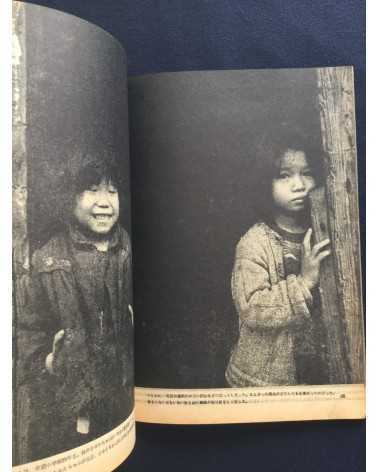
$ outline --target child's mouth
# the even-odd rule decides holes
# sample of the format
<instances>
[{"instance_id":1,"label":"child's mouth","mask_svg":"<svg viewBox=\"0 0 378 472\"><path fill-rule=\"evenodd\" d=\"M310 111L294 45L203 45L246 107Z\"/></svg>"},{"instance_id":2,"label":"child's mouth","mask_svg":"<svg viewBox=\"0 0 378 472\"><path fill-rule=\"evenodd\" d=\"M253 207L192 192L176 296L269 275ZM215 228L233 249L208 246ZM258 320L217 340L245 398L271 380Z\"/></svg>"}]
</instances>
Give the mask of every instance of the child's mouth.
<instances>
[{"instance_id":1,"label":"child's mouth","mask_svg":"<svg viewBox=\"0 0 378 472\"><path fill-rule=\"evenodd\" d=\"M112 217L112 215L108 214L97 214L92 216L98 221L107 221L111 219Z\"/></svg>"},{"instance_id":2,"label":"child's mouth","mask_svg":"<svg viewBox=\"0 0 378 472\"><path fill-rule=\"evenodd\" d=\"M304 203L305 199L305 197L299 197L291 200L293 201L291 202L298 203Z\"/></svg>"}]
</instances>

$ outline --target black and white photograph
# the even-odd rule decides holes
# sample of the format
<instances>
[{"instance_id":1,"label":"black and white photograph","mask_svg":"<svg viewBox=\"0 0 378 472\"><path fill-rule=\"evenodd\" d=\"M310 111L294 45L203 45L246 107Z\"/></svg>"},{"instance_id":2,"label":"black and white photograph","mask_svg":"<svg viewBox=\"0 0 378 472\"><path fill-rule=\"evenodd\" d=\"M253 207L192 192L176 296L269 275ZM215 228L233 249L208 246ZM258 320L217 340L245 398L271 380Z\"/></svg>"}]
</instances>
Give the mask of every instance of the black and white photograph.
<instances>
[{"instance_id":1,"label":"black and white photograph","mask_svg":"<svg viewBox=\"0 0 378 472\"><path fill-rule=\"evenodd\" d=\"M155 75L133 78L129 81L131 155L133 182L133 221L135 225L135 307L139 314L136 324L136 386L145 388L203 389L309 385L360 384L364 378L363 325L361 290L359 226L352 67L326 69L210 71Z\"/></svg>"},{"instance_id":2,"label":"black and white photograph","mask_svg":"<svg viewBox=\"0 0 378 472\"><path fill-rule=\"evenodd\" d=\"M134 397L132 275L132 257L130 233L130 200L126 65L126 56L120 45L103 30L71 15L32 5L25 5L15 10L15 27L14 48L17 59L14 64L13 249L14 398L13 403L14 465L29 463L81 446L109 432L126 420L133 411Z\"/></svg>"}]
</instances>

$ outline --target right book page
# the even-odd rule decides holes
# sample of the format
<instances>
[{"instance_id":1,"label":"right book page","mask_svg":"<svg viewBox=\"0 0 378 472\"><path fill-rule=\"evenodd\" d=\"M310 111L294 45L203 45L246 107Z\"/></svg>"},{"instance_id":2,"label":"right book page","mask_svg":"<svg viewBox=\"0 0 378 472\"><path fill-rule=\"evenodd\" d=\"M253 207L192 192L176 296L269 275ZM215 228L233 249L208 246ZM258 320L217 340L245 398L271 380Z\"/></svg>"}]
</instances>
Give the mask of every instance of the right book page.
<instances>
[{"instance_id":1,"label":"right book page","mask_svg":"<svg viewBox=\"0 0 378 472\"><path fill-rule=\"evenodd\" d=\"M145 422L193 424L361 418L365 417L364 350L353 70L350 66L314 69L246 70L167 73L132 78L129 82L131 167L133 204L134 300L136 331L136 419Z\"/></svg>"}]
</instances>

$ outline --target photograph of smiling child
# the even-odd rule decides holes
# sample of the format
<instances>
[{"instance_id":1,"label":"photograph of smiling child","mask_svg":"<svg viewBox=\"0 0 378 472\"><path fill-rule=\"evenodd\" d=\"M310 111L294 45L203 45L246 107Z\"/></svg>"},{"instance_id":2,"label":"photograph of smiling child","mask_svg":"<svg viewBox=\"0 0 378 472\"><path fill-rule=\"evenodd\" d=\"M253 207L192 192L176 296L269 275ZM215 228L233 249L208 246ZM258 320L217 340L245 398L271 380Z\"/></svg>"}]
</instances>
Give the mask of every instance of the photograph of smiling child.
<instances>
[{"instance_id":1,"label":"photograph of smiling child","mask_svg":"<svg viewBox=\"0 0 378 472\"><path fill-rule=\"evenodd\" d=\"M61 218L62 229L33 254L31 271L26 285L28 305L20 313L18 337L19 353L18 372L21 384L28 384L33 412L30 422L29 461L52 455L81 445L112 430L129 416L133 407L133 329L131 291L131 248L129 236L119 223L120 206L119 171L114 164L87 160L80 168L67 168L61 183L60 201L56 210Z\"/></svg>"},{"instance_id":2,"label":"photograph of smiling child","mask_svg":"<svg viewBox=\"0 0 378 472\"><path fill-rule=\"evenodd\" d=\"M321 150L312 138L293 127L283 126L263 137L258 145L254 182L258 186L256 206L259 210L259 219L240 240L237 246L232 277L232 295L239 319L239 334L237 343L232 352L226 372L227 384L232 387L242 387L307 384L314 385L329 383L324 325L319 312L321 308L318 290L319 278L323 260L331 254L328 238L313 244L309 205L310 192L321 183L322 175L320 162Z\"/></svg>"}]
</instances>

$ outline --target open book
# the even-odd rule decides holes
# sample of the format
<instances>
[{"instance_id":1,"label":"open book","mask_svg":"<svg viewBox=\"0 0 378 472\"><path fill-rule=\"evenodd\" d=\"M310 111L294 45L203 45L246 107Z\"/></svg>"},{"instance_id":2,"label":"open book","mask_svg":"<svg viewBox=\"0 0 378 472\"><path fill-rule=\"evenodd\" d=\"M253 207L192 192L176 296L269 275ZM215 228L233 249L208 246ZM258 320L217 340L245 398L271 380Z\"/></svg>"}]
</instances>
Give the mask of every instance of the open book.
<instances>
[{"instance_id":1,"label":"open book","mask_svg":"<svg viewBox=\"0 0 378 472\"><path fill-rule=\"evenodd\" d=\"M286 70L237 70L167 73L127 78L126 53L113 37L94 25L68 14L30 4L14 2L13 137L13 294L14 356L13 449L15 471L110 471L127 458L135 444L135 420L149 423L199 424L365 418L363 314L362 307L353 75L352 67Z\"/></svg>"}]
</instances>

